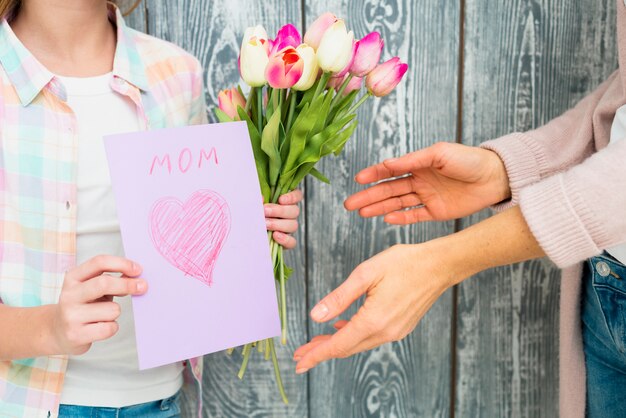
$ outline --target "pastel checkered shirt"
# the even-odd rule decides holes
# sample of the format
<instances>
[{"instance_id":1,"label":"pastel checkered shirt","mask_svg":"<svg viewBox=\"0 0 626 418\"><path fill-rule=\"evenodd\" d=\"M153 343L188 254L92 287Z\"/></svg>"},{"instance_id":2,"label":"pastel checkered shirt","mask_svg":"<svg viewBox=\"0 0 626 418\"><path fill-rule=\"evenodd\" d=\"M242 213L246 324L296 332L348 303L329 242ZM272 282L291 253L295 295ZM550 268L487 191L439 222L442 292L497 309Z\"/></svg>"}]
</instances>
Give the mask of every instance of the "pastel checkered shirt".
<instances>
[{"instance_id":1,"label":"pastel checkered shirt","mask_svg":"<svg viewBox=\"0 0 626 418\"><path fill-rule=\"evenodd\" d=\"M62 83L34 57L16 37L7 21L3 19L0 31L0 302L8 306L31 307L57 303L65 272L75 265L76 237L76 177L78 140L74 112L66 105L66 95ZM151 129L205 123L207 118L202 79L202 69L198 60L178 47L128 28L118 10L111 5L110 20L117 25L117 44L114 59L112 89L135 102L144 129ZM67 356L53 356L0 362L0 417L56 417L67 363ZM188 363L199 389L202 368L201 359L194 359ZM0 340L12 337L0 332ZM107 117L105 108L101 117Z\"/></svg>"}]
</instances>

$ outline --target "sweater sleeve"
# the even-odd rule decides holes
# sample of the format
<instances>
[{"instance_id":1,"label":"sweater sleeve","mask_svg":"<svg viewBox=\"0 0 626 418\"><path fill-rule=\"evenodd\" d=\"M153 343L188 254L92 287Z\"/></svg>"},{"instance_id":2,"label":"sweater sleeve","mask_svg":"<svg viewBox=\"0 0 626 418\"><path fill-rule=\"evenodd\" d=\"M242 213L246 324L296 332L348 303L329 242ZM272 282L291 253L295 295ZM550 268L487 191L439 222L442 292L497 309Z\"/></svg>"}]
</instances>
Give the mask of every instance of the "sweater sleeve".
<instances>
[{"instance_id":1,"label":"sweater sleeve","mask_svg":"<svg viewBox=\"0 0 626 418\"><path fill-rule=\"evenodd\" d=\"M481 147L496 152L503 161L509 178L512 196L511 200L496 206L496 210L518 204L520 191L525 187L579 163L593 151L593 114L599 102L611 85L620 74L617 70L593 92L580 101L576 106L543 126L534 130L523 133L514 133L492 140L484 142Z\"/></svg>"},{"instance_id":2,"label":"sweater sleeve","mask_svg":"<svg viewBox=\"0 0 626 418\"><path fill-rule=\"evenodd\" d=\"M600 253L605 249L626 242L626 160L626 139L612 143L583 162L566 171L553 175L523 189L519 193L519 203L523 214L533 234L547 255L560 267L567 267L587 258Z\"/></svg>"}]
</instances>

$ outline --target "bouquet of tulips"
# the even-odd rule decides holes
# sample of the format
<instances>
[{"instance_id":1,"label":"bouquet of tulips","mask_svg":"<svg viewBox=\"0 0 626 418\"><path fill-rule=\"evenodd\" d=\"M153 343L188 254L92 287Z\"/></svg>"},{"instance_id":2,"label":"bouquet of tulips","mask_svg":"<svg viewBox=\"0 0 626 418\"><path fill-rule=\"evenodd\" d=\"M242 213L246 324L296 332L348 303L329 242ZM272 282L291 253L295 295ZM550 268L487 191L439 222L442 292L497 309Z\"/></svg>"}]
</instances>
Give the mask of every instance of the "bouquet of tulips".
<instances>
[{"instance_id":1,"label":"bouquet of tulips","mask_svg":"<svg viewBox=\"0 0 626 418\"><path fill-rule=\"evenodd\" d=\"M249 131L264 202L276 203L281 195L296 189L308 174L328 184L328 179L314 167L325 156L339 154L357 126L356 111L370 96L382 97L390 93L402 79L409 66L396 57L379 64L384 43L379 33L373 32L355 41L353 32L347 30L345 22L331 13L325 13L316 20L307 31L302 42L300 32L291 24L283 26L271 40L262 26L247 28L242 42L239 60L241 78L250 87L247 97L240 87L220 91L218 99L219 107L215 112L219 122L246 121ZM284 263L283 249L269 234L270 246L277 286L283 345L287 340L287 304L285 286L291 271ZM245 345L242 352L243 359L238 378L243 378L249 358L255 348L273 362L278 387L284 402L288 402L282 383L273 340L269 339ZM360 95L364 83L366 88L364 94Z\"/></svg>"}]
</instances>

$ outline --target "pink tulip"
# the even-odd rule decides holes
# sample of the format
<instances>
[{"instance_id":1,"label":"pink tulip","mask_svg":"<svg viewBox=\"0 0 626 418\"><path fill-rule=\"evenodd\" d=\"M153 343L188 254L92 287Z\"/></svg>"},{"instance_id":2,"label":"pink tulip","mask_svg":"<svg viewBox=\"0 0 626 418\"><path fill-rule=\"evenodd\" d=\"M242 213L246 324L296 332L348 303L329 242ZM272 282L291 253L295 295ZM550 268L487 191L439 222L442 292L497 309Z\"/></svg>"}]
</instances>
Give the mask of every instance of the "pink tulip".
<instances>
[{"instance_id":1,"label":"pink tulip","mask_svg":"<svg viewBox=\"0 0 626 418\"><path fill-rule=\"evenodd\" d=\"M305 34L304 38L304 42L316 50L319 46L322 38L327 29L338 20L334 14L327 12L318 17L312 24L309 28Z\"/></svg>"},{"instance_id":2,"label":"pink tulip","mask_svg":"<svg viewBox=\"0 0 626 418\"><path fill-rule=\"evenodd\" d=\"M352 92L356 90L360 90L362 85L362 78L358 77L353 77L347 85L342 94L347 95ZM331 77L327 85L329 88L333 88L335 91L339 92L341 86L349 76L348 73L342 77L337 77L335 76Z\"/></svg>"},{"instance_id":3,"label":"pink tulip","mask_svg":"<svg viewBox=\"0 0 626 418\"><path fill-rule=\"evenodd\" d=\"M270 55L289 47L297 48L301 43L301 36L299 32L295 26L291 24L285 25L279 30L275 39L270 41Z\"/></svg>"},{"instance_id":4,"label":"pink tulip","mask_svg":"<svg viewBox=\"0 0 626 418\"><path fill-rule=\"evenodd\" d=\"M239 120L238 111L237 112L238 107L245 108L246 104L246 99L242 96L237 88L232 88L225 90L221 91L218 96L218 101L219 109L223 111L227 116L234 120Z\"/></svg>"},{"instance_id":5,"label":"pink tulip","mask_svg":"<svg viewBox=\"0 0 626 418\"><path fill-rule=\"evenodd\" d=\"M399 83L408 69L408 65L406 63L402 63L398 57L395 57L384 63L379 65L367 75L366 82L367 89L375 96L380 97L388 95Z\"/></svg>"},{"instance_id":6,"label":"pink tulip","mask_svg":"<svg viewBox=\"0 0 626 418\"><path fill-rule=\"evenodd\" d=\"M304 68L304 61L294 47L288 47L270 56L265 75L270 86L273 88L283 89L290 88L296 84L302 76Z\"/></svg>"},{"instance_id":7,"label":"pink tulip","mask_svg":"<svg viewBox=\"0 0 626 418\"><path fill-rule=\"evenodd\" d=\"M332 76L329 80L326 87L334 89L336 92L344 81L344 77Z\"/></svg>"},{"instance_id":8,"label":"pink tulip","mask_svg":"<svg viewBox=\"0 0 626 418\"><path fill-rule=\"evenodd\" d=\"M350 73L358 77L364 77L376 67L380 58L384 44L380 34L377 32L373 32L356 42L356 50L354 59L350 69Z\"/></svg>"}]
</instances>

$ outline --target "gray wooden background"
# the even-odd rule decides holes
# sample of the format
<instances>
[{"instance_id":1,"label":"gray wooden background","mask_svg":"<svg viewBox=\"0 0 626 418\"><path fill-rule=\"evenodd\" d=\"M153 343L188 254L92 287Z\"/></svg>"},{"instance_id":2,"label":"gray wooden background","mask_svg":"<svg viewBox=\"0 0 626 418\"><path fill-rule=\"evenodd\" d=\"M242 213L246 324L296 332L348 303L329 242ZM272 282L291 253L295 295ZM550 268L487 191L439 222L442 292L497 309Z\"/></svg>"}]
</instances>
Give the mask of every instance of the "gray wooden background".
<instances>
[{"instance_id":1,"label":"gray wooden background","mask_svg":"<svg viewBox=\"0 0 626 418\"><path fill-rule=\"evenodd\" d=\"M205 358L204 415L211 417L556 417L558 406L558 271L545 259L484 272L443 295L412 334L404 340L349 359L326 363L304 376L294 376L290 359L294 349L308 338L327 329L308 320L307 313L316 301L340 283L360 261L397 242L420 242L455 231L490 215L486 212L461 221L400 227L388 226L378 220L364 220L343 211L343 198L359 189L351 179L358 170L382 159L424 147L437 141L455 141L473 145L507 133L540 126L576 103L617 67L615 31L615 0L199 0L147 0L127 18L133 27L175 43L196 55L205 64L207 102L213 108L219 90L238 83L237 59L241 36L248 25L263 24L271 34L288 21L304 28L325 10L345 18L358 37L377 29L386 42L385 59L397 54L410 64L409 74L395 93L360 110L361 125L341 157L325 163L321 170L333 180L330 186L308 180L298 248L288 256L296 271L290 282L290 344L279 349L290 404L284 407L276 391L269 363L253 359L243 383L236 378L240 357L218 353ZM194 393L184 393L185 416L192 416Z\"/></svg>"}]
</instances>

